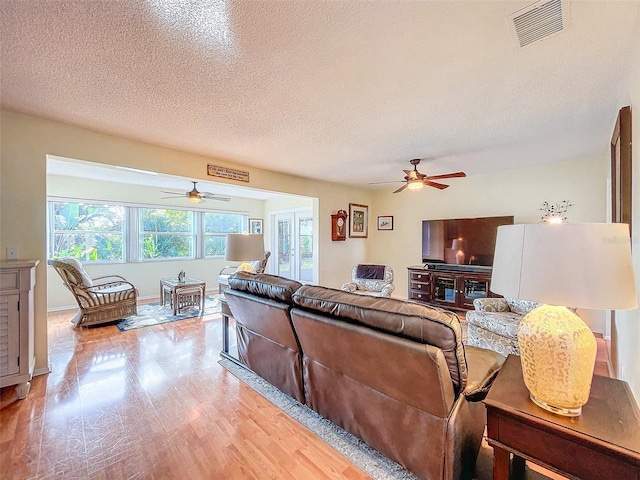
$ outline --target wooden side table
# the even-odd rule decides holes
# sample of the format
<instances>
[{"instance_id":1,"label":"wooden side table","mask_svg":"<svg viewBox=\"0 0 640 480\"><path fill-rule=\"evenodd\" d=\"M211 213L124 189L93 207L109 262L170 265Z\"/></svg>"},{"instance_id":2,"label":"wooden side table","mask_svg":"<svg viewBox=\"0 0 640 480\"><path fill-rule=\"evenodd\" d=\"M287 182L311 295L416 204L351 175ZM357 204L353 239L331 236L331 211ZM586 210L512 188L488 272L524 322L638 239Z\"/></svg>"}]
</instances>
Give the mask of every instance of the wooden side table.
<instances>
[{"instance_id":1,"label":"wooden side table","mask_svg":"<svg viewBox=\"0 0 640 480\"><path fill-rule=\"evenodd\" d=\"M487 408L487 428L489 444L494 448L494 480L505 480L509 478L509 454L513 453L512 478L524 478L525 459L565 476L581 480L640 479L640 412L627 383L616 379L594 376L589 400L578 417L567 417L556 415L539 407L532 402L523 380L520 357L509 355L484 402Z\"/></svg>"},{"instance_id":2,"label":"wooden side table","mask_svg":"<svg viewBox=\"0 0 640 480\"><path fill-rule=\"evenodd\" d=\"M173 309L173 315L177 315L183 307L199 305L200 312L204 312L206 282L193 278L187 277L181 282L176 278L165 278L160 280L160 297L161 305L165 305L167 297Z\"/></svg>"}]
</instances>

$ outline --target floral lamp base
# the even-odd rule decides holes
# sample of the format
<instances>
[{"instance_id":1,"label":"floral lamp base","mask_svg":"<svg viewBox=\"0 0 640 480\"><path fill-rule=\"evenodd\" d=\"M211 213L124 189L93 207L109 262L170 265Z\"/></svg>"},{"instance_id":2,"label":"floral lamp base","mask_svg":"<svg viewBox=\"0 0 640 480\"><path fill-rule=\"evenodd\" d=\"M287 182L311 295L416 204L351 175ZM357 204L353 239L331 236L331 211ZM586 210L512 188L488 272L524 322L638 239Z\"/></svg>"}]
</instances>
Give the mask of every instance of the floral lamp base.
<instances>
[{"instance_id":1,"label":"floral lamp base","mask_svg":"<svg viewBox=\"0 0 640 480\"><path fill-rule=\"evenodd\" d=\"M597 348L595 337L587 325L574 313L565 307L543 305L528 313L522 320L518 328L518 336L524 380L530 393L530 397L538 406L559 415L570 416L577 416L581 414L582 406L588 401L593 373Z\"/></svg>"}]
</instances>

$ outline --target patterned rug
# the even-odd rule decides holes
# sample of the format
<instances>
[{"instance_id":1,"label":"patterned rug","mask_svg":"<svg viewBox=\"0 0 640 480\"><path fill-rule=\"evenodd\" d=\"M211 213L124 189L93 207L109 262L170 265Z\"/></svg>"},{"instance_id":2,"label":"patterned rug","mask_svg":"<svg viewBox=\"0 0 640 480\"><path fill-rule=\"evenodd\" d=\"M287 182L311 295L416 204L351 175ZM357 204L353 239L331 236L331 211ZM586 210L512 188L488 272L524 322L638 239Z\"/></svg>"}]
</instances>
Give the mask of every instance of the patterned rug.
<instances>
[{"instance_id":1,"label":"patterned rug","mask_svg":"<svg viewBox=\"0 0 640 480\"><path fill-rule=\"evenodd\" d=\"M149 326L172 322L200 316L215 314L221 312L221 307L219 299L224 295L220 294L214 294L205 296L205 307L204 312L200 312L198 307L191 307L183 308L179 314L173 316L173 310L167 305L161 306L159 302L139 305L137 309L138 314L127 318L117 323L117 327L122 332Z\"/></svg>"},{"instance_id":2,"label":"patterned rug","mask_svg":"<svg viewBox=\"0 0 640 480\"><path fill-rule=\"evenodd\" d=\"M356 437L318 414L314 411L285 394L250 370L241 366L226 358L221 358L218 363L247 385L294 419L313 432L334 449L375 480L420 480L415 475L397 463L391 460ZM492 449L484 439L478 457L474 480L492 480L492 466L493 458ZM527 465L525 475L525 480L551 480L538 472L532 471Z\"/></svg>"}]
</instances>

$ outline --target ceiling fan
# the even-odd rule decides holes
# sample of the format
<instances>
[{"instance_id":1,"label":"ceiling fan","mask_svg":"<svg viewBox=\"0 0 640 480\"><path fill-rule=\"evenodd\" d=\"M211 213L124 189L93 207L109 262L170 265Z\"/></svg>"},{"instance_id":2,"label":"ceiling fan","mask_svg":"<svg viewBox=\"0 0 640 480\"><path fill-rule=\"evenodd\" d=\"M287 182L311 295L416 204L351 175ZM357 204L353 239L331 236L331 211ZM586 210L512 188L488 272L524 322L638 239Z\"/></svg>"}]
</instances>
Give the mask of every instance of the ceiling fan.
<instances>
[{"instance_id":1,"label":"ceiling fan","mask_svg":"<svg viewBox=\"0 0 640 480\"><path fill-rule=\"evenodd\" d=\"M229 197L225 197L217 196L215 194L207 192L199 192L196 187L197 181L192 181L193 185L193 189L184 193L173 192L163 191L162 193L170 194L175 196L167 197L162 197L163 199L174 198L178 198L186 196L189 202L194 203L200 203L204 201L204 199L215 200L227 202L231 200Z\"/></svg>"},{"instance_id":2,"label":"ceiling fan","mask_svg":"<svg viewBox=\"0 0 640 480\"><path fill-rule=\"evenodd\" d=\"M417 165L422 161L419 159L413 159L409 161L413 166L413 170L403 170L406 174L403 181L374 182L370 184L394 183L405 182L403 186L394 191L393 193L398 193L407 188L413 190L422 188L426 185L440 189L444 189L449 187L449 185L431 181L441 179L461 177L466 177L465 172L457 172L432 176L428 176L417 171Z\"/></svg>"}]
</instances>

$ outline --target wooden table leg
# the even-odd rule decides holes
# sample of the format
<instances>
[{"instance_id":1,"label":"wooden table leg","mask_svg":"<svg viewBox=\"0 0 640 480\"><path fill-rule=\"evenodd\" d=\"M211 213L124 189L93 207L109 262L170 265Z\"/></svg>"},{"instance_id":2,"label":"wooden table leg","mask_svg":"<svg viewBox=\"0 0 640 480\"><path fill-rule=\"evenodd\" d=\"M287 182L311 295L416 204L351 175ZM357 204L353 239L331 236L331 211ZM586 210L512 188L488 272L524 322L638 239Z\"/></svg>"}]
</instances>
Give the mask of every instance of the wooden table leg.
<instances>
[{"instance_id":1,"label":"wooden table leg","mask_svg":"<svg viewBox=\"0 0 640 480\"><path fill-rule=\"evenodd\" d=\"M512 460L512 465L511 480L525 480L525 464L526 463L525 459L521 457L514 454Z\"/></svg>"},{"instance_id":2,"label":"wooden table leg","mask_svg":"<svg viewBox=\"0 0 640 480\"><path fill-rule=\"evenodd\" d=\"M228 354L229 352L229 318L227 314L222 313L223 327L223 345L222 347L224 352Z\"/></svg>"},{"instance_id":3,"label":"wooden table leg","mask_svg":"<svg viewBox=\"0 0 640 480\"><path fill-rule=\"evenodd\" d=\"M508 451L497 446L493 446L494 453L493 474L493 480L509 480L509 470L510 464L509 459L510 455Z\"/></svg>"}]
</instances>

